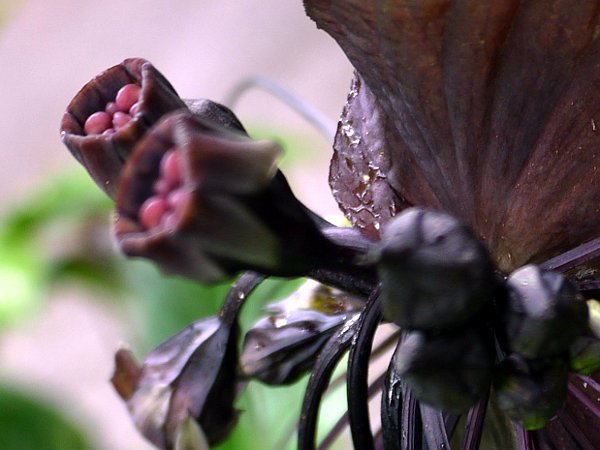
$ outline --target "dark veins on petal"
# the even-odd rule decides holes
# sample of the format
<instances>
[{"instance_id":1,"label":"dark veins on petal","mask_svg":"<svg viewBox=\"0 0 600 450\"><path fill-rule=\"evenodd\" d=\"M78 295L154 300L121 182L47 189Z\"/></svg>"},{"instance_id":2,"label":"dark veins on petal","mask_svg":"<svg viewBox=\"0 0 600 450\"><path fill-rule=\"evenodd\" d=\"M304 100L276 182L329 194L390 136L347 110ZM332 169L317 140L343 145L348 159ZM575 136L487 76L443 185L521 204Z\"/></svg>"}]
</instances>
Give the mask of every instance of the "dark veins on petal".
<instances>
[{"instance_id":1,"label":"dark veins on petal","mask_svg":"<svg viewBox=\"0 0 600 450\"><path fill-rule=\"evenodd\" d=\"M402 209L406 203L445 210L470 224L483 239L500 269L506 273L528 262L541 262L596 237L600 224L597 166L600 125L600 73L599 5L597 0L538 0L446 1L304 0L308 14L339 43L374 96L365 103L373 105L374 115L364 114L364 100L351 99L338 129L332 184L338 201L351 202L347 212L357 225L373 235L374 222L388 219L390 204ZM365 188L366 214L358 198L364 167L353 172L347 167L360 161L361 153L380 165L374 188ZM343 124L353 119L354 131L374 143L357 149ZM369 138L361 125L368 122L372 132ZM377 145L384 135L388 145ZM380 186L386 182L393 190Z\"/></svg>"}]
</instances>

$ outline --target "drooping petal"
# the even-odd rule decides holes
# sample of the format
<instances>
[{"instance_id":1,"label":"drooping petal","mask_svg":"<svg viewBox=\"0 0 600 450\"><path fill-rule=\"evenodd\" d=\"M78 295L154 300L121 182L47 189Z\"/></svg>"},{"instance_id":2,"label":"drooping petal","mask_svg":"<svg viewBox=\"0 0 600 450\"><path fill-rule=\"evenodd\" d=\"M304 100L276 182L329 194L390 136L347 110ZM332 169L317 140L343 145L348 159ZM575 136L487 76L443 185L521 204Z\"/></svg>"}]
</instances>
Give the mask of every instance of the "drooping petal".
<instances>
[{"instance_id":1,"label":"drooping petal","mask_svg":"<svg viewBox=\"0 0 600 450\"><path fill-rule=\"evenodd\" d=\"M309 279L300 288L287 298L281 301L267 306L269 316L261 318L246 332L240 359L240 367L244 375L272 385L290 384L294 382L314 365L318 353L332 335L349 320L356 315L363 305L363 301L344 292Z\"/></svg>"}]
</instances>

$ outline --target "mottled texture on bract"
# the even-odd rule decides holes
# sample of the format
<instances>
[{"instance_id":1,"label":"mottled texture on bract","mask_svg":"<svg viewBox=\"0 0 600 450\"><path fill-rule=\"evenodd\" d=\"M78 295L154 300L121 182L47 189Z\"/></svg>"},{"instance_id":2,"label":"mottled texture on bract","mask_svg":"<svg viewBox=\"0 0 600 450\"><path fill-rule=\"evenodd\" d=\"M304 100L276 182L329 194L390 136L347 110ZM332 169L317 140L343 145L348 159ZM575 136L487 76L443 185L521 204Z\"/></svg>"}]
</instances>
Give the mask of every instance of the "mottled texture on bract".
<instances>
[{"instance_id":1,"label":"mottled texture on bract","mask_svg":"<svg viewBox=\"0 0 600 450\"><path fill-rule=\"evenodd\" d=\"M386 136L387 145L383 147L381 174L400 198L413 205L433 207L451 213L471 225L486 244L499 268L506 273L528 262L540 262L596 237L600 228L600 183L597 174L600 126L600 76L599 1L541 0L530 1L506 0L479 1L475 0L378 1L368 0L304 0L308 14L339 43L373 95L380 127L376 133ZM338 161L353 160L357 152L350 139L343 139L345 118L362 115L362 103L351 100L338 130L332 180L337 199L346 202L348 197L357 194L362 172L341 169ZM384 222L390 205L378 200L345 210L361 228L372 229L368 220Z\"/></svg>"},{"instance_id":2,"label":"mottled texture on bract","mask_svg":"<svg viewBox=\"0 0 600 450\"><path fill-rule=\"evenodd\" d=\"M185 108L185 104L165 77L149 62L141 58L129 58L99 74L85 85L69 104L61 122L61 139L76 159L86 168L97 185L112 199L116 199L119 177L122 169L134 146L147 130L165 114L176 109ZM112 135L85 135L84 128L85 120L92 114L98 111L103 111L107 103L113 101L120 88L132 82L141 85L139 104L139 111L126 126Z\"/></svg>"},{"instance_id":3,"label":"mottled texture on bract","mask_svg":"<svg viewBox=\"0 0 600 450\"><path fill-rule=\"evenodd\" d=\"M390 165L388 150L392 143L387 140L392 137L386 131L386 117L381 111L376 99L361 79L359 75L355 74L347 101L342 113L334 143L334 151L330 168L330 183L332 192L340 207L353 224L371 238L378 238L382 222L386 222L400 210L411 205L393 189L386 178Z\"/></svg>"}]
</instances>

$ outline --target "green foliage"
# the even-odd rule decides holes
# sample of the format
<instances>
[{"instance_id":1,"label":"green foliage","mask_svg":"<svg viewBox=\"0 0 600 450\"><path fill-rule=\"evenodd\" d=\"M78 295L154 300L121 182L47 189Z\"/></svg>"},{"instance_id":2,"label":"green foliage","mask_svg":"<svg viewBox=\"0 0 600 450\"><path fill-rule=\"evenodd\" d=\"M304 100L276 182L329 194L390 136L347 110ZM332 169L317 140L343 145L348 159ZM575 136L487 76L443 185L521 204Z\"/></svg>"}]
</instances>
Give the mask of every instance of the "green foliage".
<instances>
[{"instance_id":1,"label":"green foliage","mask_svg":"<svg viewBox=\"0 0 600 450\"><path fill-rule=\"evenodd\" d=\"M83 228L107 221L110 204L82 172L64 174L49 181L44 187L7 213L0 224L0 295L0 330L20 320L38 308L45 291L58 281L67 278L73 278L86 283L91 282L105 286L115 286L111 276L113 265L106 263L107 256L95 251L86 251L73 243L78 237L84 243ZM95 250L92 242L88 250Z\"/></svg>"},{"instance_id":2,"label":"green foliage","mask_svg":"<svg viewBox=\"0 0 600 450\"><path fill-rule=\"evenodd\" d=\"M74 424L64 417L53 407L11 388L0 385L0 448L14 450L91 450L92 446L86 441L81 430Z\"/></svg>"}]
</instances>

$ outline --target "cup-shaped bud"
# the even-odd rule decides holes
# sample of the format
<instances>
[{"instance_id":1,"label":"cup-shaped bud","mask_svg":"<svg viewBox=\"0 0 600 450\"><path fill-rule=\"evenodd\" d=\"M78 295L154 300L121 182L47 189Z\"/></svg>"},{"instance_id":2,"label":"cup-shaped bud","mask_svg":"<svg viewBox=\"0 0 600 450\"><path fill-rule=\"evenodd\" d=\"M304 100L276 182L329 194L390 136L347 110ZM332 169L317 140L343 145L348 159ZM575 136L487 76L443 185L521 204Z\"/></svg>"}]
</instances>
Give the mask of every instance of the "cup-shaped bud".
<instances>
[{"instance_id":1,"label":"cup-shaped bud","mask_svg":"<svg viewBox=\"0 0 600 450\"><path fill-rule=\"evenodd\" d=\"M511 350L528 358L535 358L558 355L568 350L574 340L588 331L588 315L586 303L575 287L561 274L550 271L545 271L534 265L527 265L510 274L507 281L508 293L505 304L501 307L502 313L500 319L502 323L497 327Z\"/></svg>"},{"instance_id":2,"label":"cup-shaped bud","mask_svg":"<svg viewBox=\"0 0 600 450\"><path fill-rule=\"evenodd\" d=\"M129 256L142 256L152 259L166 272L187 276L205 282L220 281L245 265L263 267L278 264L279 243L269 228L260 221L244 203L244 198L266 190L276 171L276 161L280 153L279 145L269 141L255 141L242 134L225 130L214 123L197 118L188 112L180 111L165 118L141 140L126 166L117 203L116 235L122 250Z\"/></svg>"},{"instance_id":3,"label":"cup-shaped bud","mask_svg":"<svg viewBox=\"0 0 600 450\"><path fill-rule=\"evenodd\" d=\"M461 413L477 402L489 387L493 362L493 346L489 335L486 331L470 327L459 332L444 333L432 336L420 331L409 332L398 346L394 358L396 372L406 383L420 401L446 411Z\"/></svg>"},{"instance_id":4,"label":"cup-shaped bud","mask_svg":"<svg viewBox=\"0 0 600 450\"><path fill-rule=\"evenodd\" d=\"M542 427L553 417L564 402L566 397L568 372L567 365L562 359L526 360L519 355L513 354L502 361L495 369L493 383L499 407L516 420L526 429L538 429Z\"/></svg>"},{"instance_id":5,"label":"cup-shaped bud","mask_svg":"<svg viewBox=\"0 0 600 450\"><path fill-rule=\"evenodd\" d=\"M146 60L139 58L130 58L96 76L82 88L69 104L61 122L61 138L75 158L86 168L97 185L112 198L116 198L117 186L120 172L133 147L144 133L166 113L177 109L184 108L185 104L165 77Z\"/></svg>"},{"instance_id":6,"label":"cup-shaped bud","mask_svg":"<svg viewBox=\"0 0 600 450\"><path fill-rule=\"evenodd\" d=\"M403 327L413 329L447 328L462 323L472 316L491 298L494 284L492 264L486 250L467 226L448 215L416 208L411 208L391 220L383 232L379 256L378 270L382 284L382 304L385 317Z\"/></svg>"},{"instance_id":7,"label":"cup-shaped bud","mask_svg":"<svg viewBox=\"0 0 600 450\"><path fill-rule=\"evenodd\" d=\"M312 368L319 351L333 333L364 306L364 302L340 290L309 280L300 289L284 300L267 306L270 315L261 319L246 333L240 360L241 369L244 375L257 379L267 384L278 385L294 383L303 373Z\"/></svg>"},{"instance_id":8,"label":"cup-shaped bud","mask_svg":"<svg viewBox=\"0 0 600 450\"><path fill-rule=\"evenodd\" d=\"M173 449L184 428L186 440L190 440L190 430L185 431L187 421L191 418L198 423L201 434L211 445L225 438L237 420L238 414L233 405L238 386L236 380L237 346L237 326L225 324L219 317L209 317L194 323L153 350L146 358L140 368L132 371L133 362L127 353L117 352L115 373L113 383L126 402L131 416L136 426L146 438L161 449ZM193 432L193 441L202 442Z\"/></svg>"}]
</instances>

